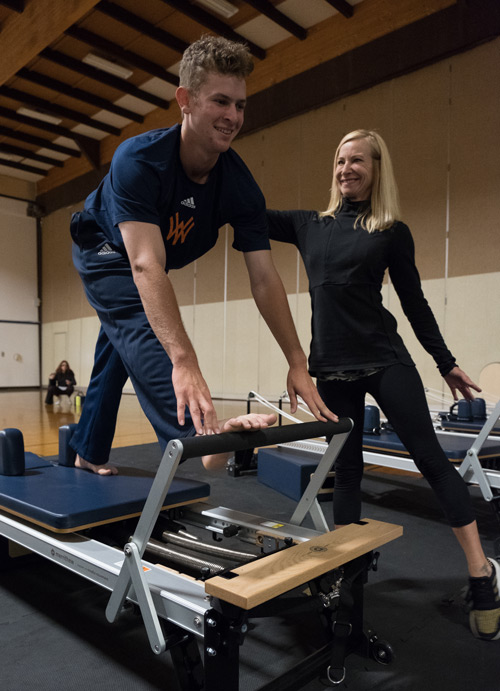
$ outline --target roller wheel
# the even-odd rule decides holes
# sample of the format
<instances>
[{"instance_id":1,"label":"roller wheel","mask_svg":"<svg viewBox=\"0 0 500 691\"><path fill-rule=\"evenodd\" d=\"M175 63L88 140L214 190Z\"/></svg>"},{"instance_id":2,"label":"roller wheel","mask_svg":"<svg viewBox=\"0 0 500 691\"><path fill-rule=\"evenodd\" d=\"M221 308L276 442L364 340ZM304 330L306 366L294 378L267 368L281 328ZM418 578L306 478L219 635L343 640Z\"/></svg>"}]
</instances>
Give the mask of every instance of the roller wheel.
<instances>
[{"instance_id":1,"label":"roller wheel","mask_svg":"<svg viewBox=\"0 0 500 691\"><path fill-rule=\"evenodd\" d=\"M380 664L388 665L393 662L394 656L394 651L391 645L386 641L378 640L373 643L371 649L371 653L374 659Z\"/></svg>"}]
</instances>

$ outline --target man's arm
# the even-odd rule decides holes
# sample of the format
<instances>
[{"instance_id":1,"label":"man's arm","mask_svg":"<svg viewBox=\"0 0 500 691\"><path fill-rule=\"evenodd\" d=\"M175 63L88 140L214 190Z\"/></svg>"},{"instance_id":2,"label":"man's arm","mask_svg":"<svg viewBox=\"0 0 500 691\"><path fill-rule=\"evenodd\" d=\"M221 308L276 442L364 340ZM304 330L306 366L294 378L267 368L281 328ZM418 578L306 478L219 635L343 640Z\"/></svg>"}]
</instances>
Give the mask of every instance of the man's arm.
<instances>
[{"instance_id":1,"label":"man's arm","mask_svg":"<svg viewBox=\"0 0 500 691\"><path fill-rule=\"evenodd\" d=\"M328 409L322 400L307 370L307 359L299 341L290 311L286 294L281 280L276 270L269 249L244 253L245 260L250 279L252 294L259 310L283 352L289 364L289 371L287 379L287 389L289 394L292 414L297 410L297 395L300 395L318 420L323 421L327 419L338 421L337 416Z\"/></svg>"},{"instance_id":2,"label":"man's arm","mask_svg":"<svg viewBox=\"0 0 500 691\"><path fill-rule=\"evenodd\" d=\"M189 408L197 434L219 432L217 418L208 387L201 373L196 354L183 325L176 297L170 280L165 271L166 259L165 248L159 227L153 224L138 222L123 222L119 226L130 262L134 280L141 298L146 315L155 334L169 356L173 365L172 380L177 400L177 417L181 426L185 421L185 405Z\"/></svg>"}]
</instances>

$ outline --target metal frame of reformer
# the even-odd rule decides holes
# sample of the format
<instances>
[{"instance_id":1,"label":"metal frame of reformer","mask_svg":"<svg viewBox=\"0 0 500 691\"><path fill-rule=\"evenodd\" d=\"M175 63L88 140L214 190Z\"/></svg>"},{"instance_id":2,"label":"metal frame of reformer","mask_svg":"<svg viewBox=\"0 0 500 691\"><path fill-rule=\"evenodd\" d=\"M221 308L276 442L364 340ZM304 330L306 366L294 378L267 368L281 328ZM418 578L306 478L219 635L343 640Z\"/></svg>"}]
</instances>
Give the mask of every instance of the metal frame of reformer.
<instances>
[{"instance_id":1,"label":"metal frame of reformer","mask_svg":"<svg viewBox=\"0 0 500 691\"><path fill-rule=\"evenodd\" d=\"M285 532L293 539L307 539L306 535L297 530L309 513L318 534L330 530L317 500L318 492L352 428L352 420L345 419L336 427L327 423L307 423L308 430L301 425L272 428L248 433L228 433L223 435L196 437L170 441L167 446L134 534L124 549L125 558L106 610L106 616L110 622L114 621L123 607L132 585L136 594L152 649L156 653L164 652L166 644L142 562L142 557L179 464L183 460L194 457L280 443L286 440L293 441L310 435L315 436L322 433L324 424L328 425L334 435L293 514L289 525L274 529L268 528L268 534L278 538ZM262 531L262 520L257 517L227 509L207 508L205 503L189 506L189 511L193 516L197 514L199 522L207 525L211 521L217 529L222 524L244 525L247 530Z\"/></svg>"},{"instance_id":2,"label":"metal frame of reformer","mask_svg":"<svg viewBox=\"0 0 500 691\"><path fill-rule=\"evenodd\" d=\"M275 427L264 430L173 440L167 446L134 533L122 551L81 533L53 533L22 518L0 511L0 535L13 542L111 591L105 617L114 622L127 602L139 605L152 651L157 654L169 649L183 689L211 691L235 691L238 687L239 660L237 652L246 631L245 619L250 609L254 614L267 604L273 604L280 595L306 583L318 589L318 579L339 569L345 570L345 579L357 594L351 615L357 626L357 633L362 623L362 591L373 550L403 533L400 527L373 521L363 521L336 532L329 532L316 495L352 427L352 421L344 419L337 423L307 423ZM289 523L279 523L222 507L211 507L202 502L174 509L213 531L222 531L225 526L237 525L244 535L264 535L285 547L289 541L293 546L232 570L242 579L210 578L204 582L144 559L143 555L179 464L182 460L207 454L227 452L321 436L333 433L333 437ZM331 649L335 648L336 669L341 675L347 636L353 624L337 625L336 647L331 641L274 688L293 689L298 678L310 679L319 662L332 665ZM275 558L283 559L293 549L291 569L279 567L280 583L269 590L268 578L249 579L261 583L245 605L239 606L239 588L233 584L244 582L244 569L276 568ZM296 556L301 549L309 564L297 574ZM203 670L196 642L200 637L204 643ZM306 528L301 525L307 515L311 516L315 529ZM309 550L315 551L314 559L310 559ZM318 559L316 553L326 553Z\"/></svg>"}]
</instances>

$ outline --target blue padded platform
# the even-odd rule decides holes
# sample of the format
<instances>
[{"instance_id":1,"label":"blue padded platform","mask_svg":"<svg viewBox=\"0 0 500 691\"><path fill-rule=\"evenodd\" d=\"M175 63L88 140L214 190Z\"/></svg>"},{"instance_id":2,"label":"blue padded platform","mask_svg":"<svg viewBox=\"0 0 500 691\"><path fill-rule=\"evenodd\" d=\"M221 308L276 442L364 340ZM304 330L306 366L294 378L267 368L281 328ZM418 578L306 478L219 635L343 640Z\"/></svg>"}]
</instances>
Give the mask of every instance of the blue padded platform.
<instances>
[{"instance_id":1,"label":"blue padded platform","mask_svg":"<svg viewBox=\"0 0 500 691\"><path fill-rule=\"evenodd\" d=\"M393 455L409 456L408 452L397 435L393 432L383 430L380 435L372 434L365 434L363 437L363 450ZM462 461L465 457L469 448L472 446L473 440L470 436L452 436L445 433L447 432L437 432L437 438L447 457L451 461L457 462ZM484 444L478 456L480 460L500 457L500 441L487 440Z\"/></svg>"},{"instance_id":2,"label":"blue padded platform","mask_svg":"<svg viewBox=\"0 0 500 691\"><path fill-rule=\"evenodd\" d=\"M25 471L34 470L32 469L47 467L52 467L54 464L33 453L29 452L25 452Z\"/></svg>"},{"instance_id":3,"label":"blue padded platform","mask_svg":"<svg viewBox=\"0 0 500 691\"><path fill-rule=\"evenodd\" d=\"M308 452L279 447L277 448L263 448L258 451L258 480L269 487L294 500L299 501L309 482L311 474L315 471L319 462L319 456ZM393 432L382 430L381 434L364 434L363 439L363 450L390 455L410 457L408 452L397 435ZM438 433L437 437L448 459L455 463L463 461L474 439L469 436L452 436L444 432ZM492 459L500 459L500 441L486 440L478 456L479 460L486 462ZM329 494L319 494L318 500L329 500Z\"/></svg>"},{"instance_id":4,"label":"blue padded platform","mask_svg":"<svg viewBox=\"0 0 500 691\"><path fill-rule=\"evenodd\" d=\"M309 454L305 451L289 450L279 447L277 448L263 448L259 450L257 455L258 463L257 477L260 482L276 490L295 501L299 501L310 480L311 475L317 468L320 458L315 454ZM318 500L331 498L331 492L326 494L319 494ZM330 477L325 483L328 488Z\"/></svg>"},{"instance_id":5,"label":"blue padded platform","mask_svg":"<svg viewBox=\"0 0 500 691\"><path fill-rule=\"evenodd\" d=\"M103 476L69 467L55 465L33 454L26 453L26 474L19 476L0 476L0 508L34 522L56 532L68 532L81 528L104 523L139 514L142 510L154 479L153 475L132 468L120 467L120 474L112 477ZM175 477L165 501L165 507L185 503L208 497L210 493L210 487L207 483Z\"/></svg>"},{"instance_id":6,"label":"blue padded platform","mask_svg":"<svg viewBox=\"0 0 500 691\"><path fill-rule=\"evenodd\" d=\"M467 421L449 420L443 417L440 424L443 429L456 432L462 432L476 435L480 432L484 425L486 420L480 421ZM500 426L496 425L491 431L489 435L500 436Z\"/></svg>"}]
</instances>

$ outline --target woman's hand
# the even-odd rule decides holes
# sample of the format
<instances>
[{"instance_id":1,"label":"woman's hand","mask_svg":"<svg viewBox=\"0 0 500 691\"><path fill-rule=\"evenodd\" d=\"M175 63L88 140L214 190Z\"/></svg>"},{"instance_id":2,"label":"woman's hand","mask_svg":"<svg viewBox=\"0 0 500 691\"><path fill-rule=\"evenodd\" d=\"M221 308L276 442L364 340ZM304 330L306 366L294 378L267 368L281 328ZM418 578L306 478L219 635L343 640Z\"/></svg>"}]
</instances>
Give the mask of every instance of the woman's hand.
<instances>
[{"instance_id":1,"label":"woman's hand","mask_svg":"<svg viewBox=\"0 0 500 691\"><path fill-rule=\"evenodd\" d=\"M452 393L454 400L457 401L458 399L457 391L461 393L462 397L467 400L473 400L474 396L471 390L472 388L477 392L481 392L481 388L472 381L465 372L461 370L458 366L455 366L444 378Z\"/></svg>"}]
</instances>

